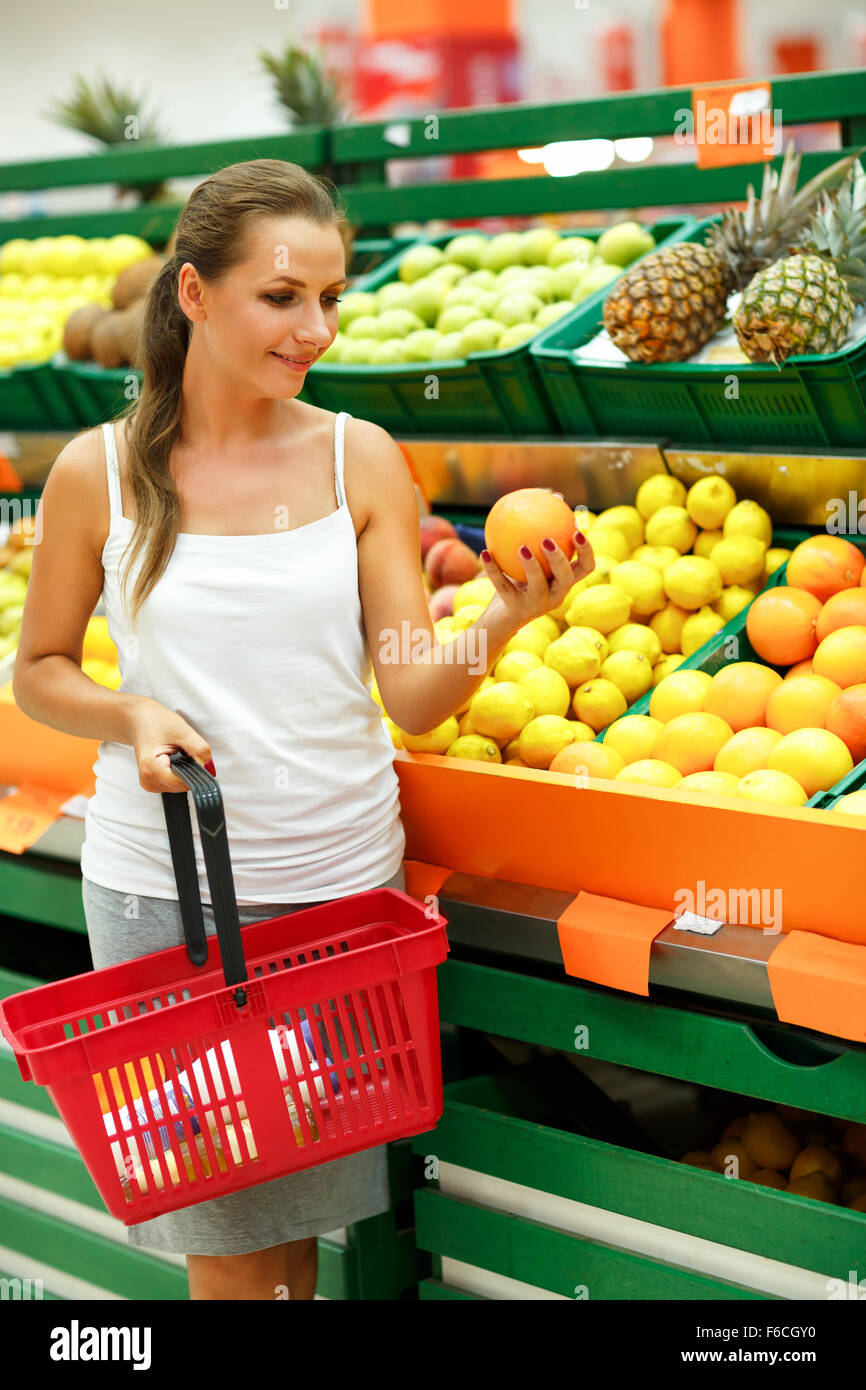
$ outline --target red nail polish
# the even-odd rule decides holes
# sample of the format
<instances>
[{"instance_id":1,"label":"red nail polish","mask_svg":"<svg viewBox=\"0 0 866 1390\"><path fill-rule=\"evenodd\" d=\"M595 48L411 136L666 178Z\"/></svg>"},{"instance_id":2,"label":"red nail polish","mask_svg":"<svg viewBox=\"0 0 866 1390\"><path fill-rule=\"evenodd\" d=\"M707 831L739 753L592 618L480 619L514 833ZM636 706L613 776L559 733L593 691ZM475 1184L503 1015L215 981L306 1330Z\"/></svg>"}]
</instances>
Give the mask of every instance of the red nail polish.
<instances>
[{"instance_id":1,"label":"red nail polish","mask_svg":"<svg viewBox=\"0 0 866 1390\"><path fill-rule=\"evenodd\" d=\"M526 559L531 558L531 550L525 545L520 546L520 553L521 557Z\"/></svg>"},{"instance_id":2,"label":"red nail polish","mask_svg":"<svg viewBox=\"0 0 866 1390\"><path fill-rule=\"evenodd\" d=\"M543 547L547 550L551 551L555 550L555 544L552 539L548 538L544 538L542 542Z\"/></svg>"},{"instance_id":3,"label":"red nail polish","mask_svg":"<svg viewBox=\"0 0 866 1390\"><path fill-rule=\"evenodd\" d=\"M204 765L206 770L213 776L215 777L215 768L212 760L207 760Z\"/></svg>"},{"instance_id":4,"label":"red nail polish","mask_svg":"<svg viewBox=\"0 0 866 1390\"><path fill-rule=\"evenodd\" d=\"M586 539L582 532L577 531L577 535L578 543L582 545L586 544Z\"/></svg>"},{"instance_id":5,"label":"red nail polish","mask_svg":"<svg viewBox=\"0 0 866 1390\"><path fill-rule=\"evenodd\" d=\"M481 553L481 558L485 563L489 563L491 559L491 554L487 549L483 549Z\"/></svg>"}]
</instances>

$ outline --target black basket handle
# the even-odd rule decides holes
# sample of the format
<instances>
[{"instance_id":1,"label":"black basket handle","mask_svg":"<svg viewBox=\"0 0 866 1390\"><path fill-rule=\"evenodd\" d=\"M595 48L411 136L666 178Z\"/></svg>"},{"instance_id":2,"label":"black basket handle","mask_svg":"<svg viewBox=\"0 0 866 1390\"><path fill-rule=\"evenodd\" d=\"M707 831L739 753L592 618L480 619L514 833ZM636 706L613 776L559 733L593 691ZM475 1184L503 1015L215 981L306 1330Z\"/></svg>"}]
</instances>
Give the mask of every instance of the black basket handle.
<instances>
[{"instance_id":1,"label":"black basket handle","mask_svg":"<svg viewBox=\"0 0 866 1390\"><path fill-rule=\"evenodd\" d=\"M221 792L216 779L182 749L170 754L171 769L190 789L195 805L226 985L238 985L248 979L242 947ZM203 964L207 956L206 937L187 797L178 793L162 792L162 798L188 954L194 965ZM234 994L239 1008L246 1004L246 993L239 987Z\"/></svg>"}]
</instances>

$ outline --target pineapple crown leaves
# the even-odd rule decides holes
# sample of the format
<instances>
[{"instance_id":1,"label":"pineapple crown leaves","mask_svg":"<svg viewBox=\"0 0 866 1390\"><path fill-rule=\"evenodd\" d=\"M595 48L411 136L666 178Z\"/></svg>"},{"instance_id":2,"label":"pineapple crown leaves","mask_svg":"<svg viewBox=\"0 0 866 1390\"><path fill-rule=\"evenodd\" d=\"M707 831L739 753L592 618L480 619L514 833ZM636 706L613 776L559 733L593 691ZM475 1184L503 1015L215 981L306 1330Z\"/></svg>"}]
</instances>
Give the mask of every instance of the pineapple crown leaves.
<instances>
[{"instance_id":1,"label":"pineapple crown leaves","mask_svg":"<svg viewBox=\"0 0 866 1390\"><path fill-rule=\"evenodd\" d=\"M290 42L282 54L276 55L260 50L258 57L265 70L274 78L277 100L300 124L327 124L336 122L342 117L338 75L326 71L324 56L321 51L309 51Z\"/></svg>"},{"instance_id":2,"label":"pineapple crown leaves","mask_svg":"<svg viewBox=\"0 0 866 1390\"><path fill-rule=\"evenodd\" d=\"M819 198L828 188L836 186L845 176L857 158L856 154L847 156L817 174L798 191L796 187L802 158L792 142L788 143L780 173L770 164L765 165L760 200L751 184L747 187L747 209L731 209L724 214L720 224L711 229L707 239L708 248L719 256L728 268L732 287L742 289L760 271L785 254L791 242L806 225Z\"/></svg>"},{"instance_id":3,"label":"pineapple crown leaves","mask_svg":"<svg viewBox=\"0 0 866 1390\"><path fill-rule=\"evenodd\" d=\"M806 252L820 255L832 261L837 271L844 279L856 303L866 303L866 172L858 159L849 170L844 181L832 197L825 192L819 207L812 217L804 245L801 249Z\"/></svg>"},{"instance_id":4,"label":"pineapple crown leaves","mask_svg":"<svg viewBox=\"0 0 866 1390\"><path fill-rule=\"evenodd\" d=\"M105 77L98 77L92 82L79 74L73 78L74 87L70 96L50 104L43 114L55 123L76 130L106 145L118 144L125 141L130 116L137 117L139 124L138 139L143 142L158 143L163 141L164 135L153 118L142 113L143 99L128 89L115 84Z\"/></svg>"}]
</instances>

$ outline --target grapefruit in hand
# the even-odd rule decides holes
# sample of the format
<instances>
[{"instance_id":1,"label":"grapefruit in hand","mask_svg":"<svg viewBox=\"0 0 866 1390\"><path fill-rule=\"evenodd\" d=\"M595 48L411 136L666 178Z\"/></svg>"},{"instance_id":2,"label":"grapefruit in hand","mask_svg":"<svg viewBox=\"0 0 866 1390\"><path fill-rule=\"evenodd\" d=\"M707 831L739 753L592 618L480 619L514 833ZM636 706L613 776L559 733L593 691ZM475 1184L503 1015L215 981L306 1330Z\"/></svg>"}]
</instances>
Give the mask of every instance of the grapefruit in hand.
<instances>
[{"instance_id":1,"label":"grapefruit in hand","mask_svg":"<svg viewBox=\"0 0 866 1390\"><path fill-rule=\"evenodd\" d=\"M513 491L500 497L490 510L485 526L485 544L499 568L515 581L522 582L527 578L520 552L521 545L526 545L540 564L546 578L550 579L552 572L542 541L545 537L551 537L570 561L574 554L573 536L577 528L573 511L564 500L545 488L527 488Z\"/></svg>"}]
</instances>

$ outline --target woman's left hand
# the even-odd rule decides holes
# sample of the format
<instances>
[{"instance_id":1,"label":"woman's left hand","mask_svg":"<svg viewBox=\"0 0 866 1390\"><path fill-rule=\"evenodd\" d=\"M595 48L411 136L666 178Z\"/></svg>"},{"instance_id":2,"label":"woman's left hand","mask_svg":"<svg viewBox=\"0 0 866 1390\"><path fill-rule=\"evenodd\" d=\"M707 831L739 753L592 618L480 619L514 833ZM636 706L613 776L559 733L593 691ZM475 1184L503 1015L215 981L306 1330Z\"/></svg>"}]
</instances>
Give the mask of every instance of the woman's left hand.
<instances>
[{"instance_id":1,"label":"woman's left hand","mask_svg":"<svg viewBox=\"0 0 866 1390\"><path fill-rule=\"evenodd\" d=\"M573 539L576 551L570 562L557 544L551 551L544 547L552 573L548 581L540 563L525 546L520 553L527 577L524 582L516 581L504 573L485 549L481 556L486 575L492 583L505 611L516 629L562 604L573 585L591 573L596 566L591 544L576 528Z\"/></svg>"}]
</instances>

